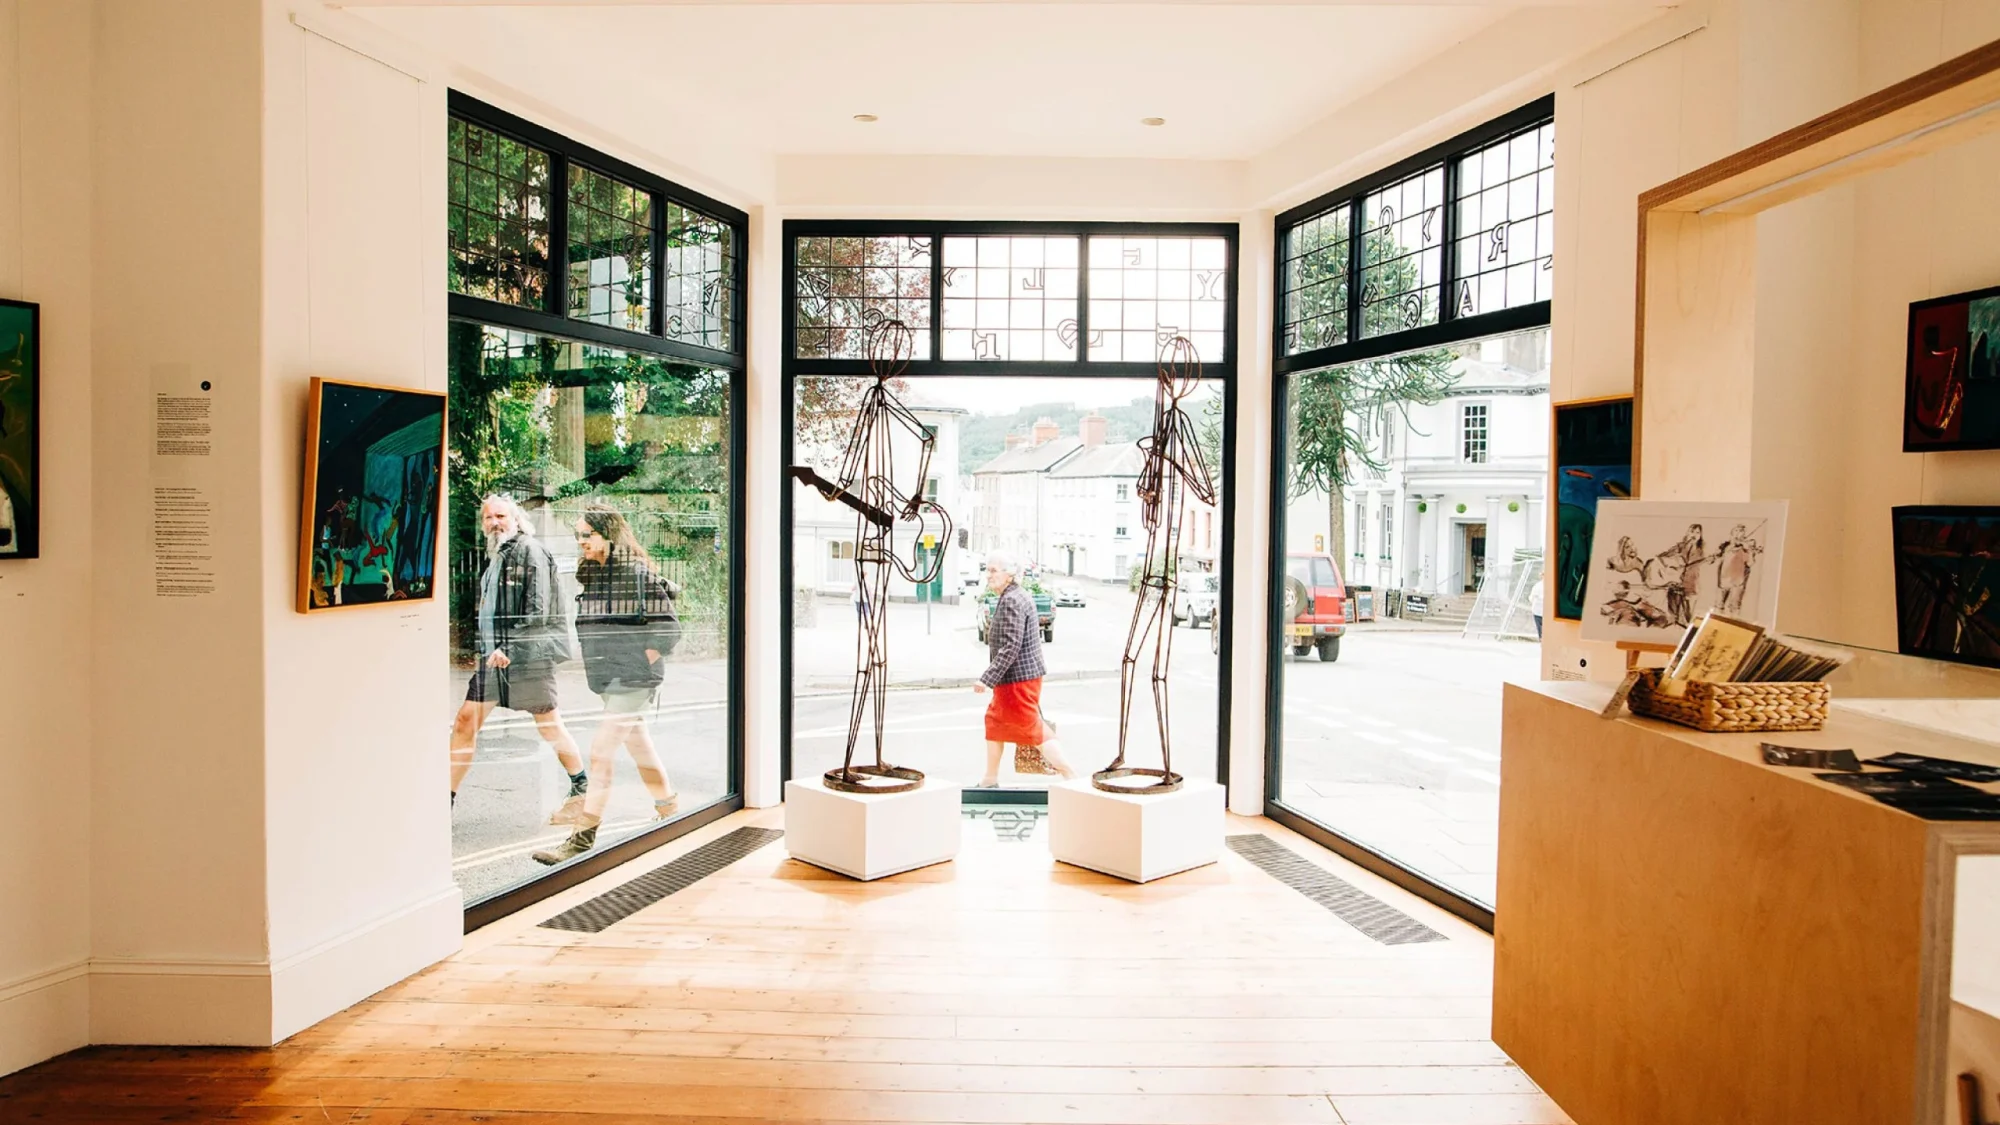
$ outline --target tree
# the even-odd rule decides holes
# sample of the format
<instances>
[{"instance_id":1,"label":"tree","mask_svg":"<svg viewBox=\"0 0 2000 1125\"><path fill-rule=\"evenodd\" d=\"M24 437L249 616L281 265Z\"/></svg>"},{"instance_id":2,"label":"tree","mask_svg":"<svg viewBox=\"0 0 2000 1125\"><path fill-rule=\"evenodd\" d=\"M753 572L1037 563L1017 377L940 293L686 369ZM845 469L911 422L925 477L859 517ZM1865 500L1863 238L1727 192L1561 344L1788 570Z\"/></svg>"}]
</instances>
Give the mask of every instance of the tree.
<instances>
[{"instance_id":1,"label":"tree","mask_svg":"<svg viewBox=\"0 0 2000 1125\"><path fill-rule=\"evenodd\" d=\"M1292 432L1289 495L1294 500L1319 489L1328 496L1329 553L1340 559L1345 541L1345 495L1357 469L1382 471L1381 446L1370 438L1384 427L1408 428L1408 408L1442 401L1457 382L1449 350L1434 350L1325 368L1291 377ZM1364 236L1362 308L1363 336L1378 336L1434 321L1438 292L1420 284L1419 257L1392 237L1394 215L1383 215L1383 225ZM1347 305L1346 217L1344 209L1325 225L1302 231L1288 311L1309 347L1341 342L1344 327L1330 340L1319 339L1327 325L1344 323Z\"/></svg>"}]
</instances>

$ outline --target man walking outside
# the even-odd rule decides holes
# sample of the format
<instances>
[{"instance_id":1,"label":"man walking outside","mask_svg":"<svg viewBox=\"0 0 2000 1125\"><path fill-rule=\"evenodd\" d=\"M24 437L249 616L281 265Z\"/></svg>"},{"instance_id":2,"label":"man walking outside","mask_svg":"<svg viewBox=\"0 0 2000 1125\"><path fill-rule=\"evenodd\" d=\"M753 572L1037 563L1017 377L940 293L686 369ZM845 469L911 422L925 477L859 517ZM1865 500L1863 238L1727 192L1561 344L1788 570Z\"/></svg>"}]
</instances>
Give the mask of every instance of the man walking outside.
<instances>
[{"instance_id":1,"label":"man walking outside","mask_svg":"<svg viewBox=\"0 0 2000 1125\"><path fill-rule=\"evenodd\" d=\"M503 494L493 494L481 504L481 524L487 541L488 563L481 577L478 604L478 661L453 724L450 741L452 802L473 762L478 733L497 705L531 714L542 739L552 747L570 783L566 801L551 818L550 824L570 824L581 812L589 782L576 744L557 710L556 665L569 657L566 618L557 595L555 562L548 549L535 539L517 502Z\"/></svg>"},{"instance_id":2,"label":"man walking outside","mask_svg":"<svg viewBox=\"0 0 2000 1125\"><path fill-rule=\"evenodd\" d=\"M1010 742L1019 747L1038 747L1045 761L1066 779L1077 776L1053 738L1053 730L1042 718L1039 699L1045 671L1038 614L1032 597L1017 581L1017 565L1006 552L994 551L987 562L987 587L998 595L988 626L990 665L972 689L978 694L991 690L994 696L985 714L986 766L979 788L995 787L1005 744Z\"/></svg>"}]
</instances>

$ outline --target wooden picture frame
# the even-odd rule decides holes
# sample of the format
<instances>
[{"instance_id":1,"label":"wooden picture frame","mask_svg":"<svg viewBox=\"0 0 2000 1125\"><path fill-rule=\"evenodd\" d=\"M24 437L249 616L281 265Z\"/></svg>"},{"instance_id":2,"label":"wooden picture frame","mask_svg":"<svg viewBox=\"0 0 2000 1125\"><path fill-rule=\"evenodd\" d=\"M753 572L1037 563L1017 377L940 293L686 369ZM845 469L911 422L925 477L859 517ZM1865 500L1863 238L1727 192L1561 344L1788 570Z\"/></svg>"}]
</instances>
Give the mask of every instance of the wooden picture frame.
<instances>
[{"instance_id":1,"label":"wooden picture frame","mask_svg":"<svg viewBox=\"0 0 2000 1125\"><path fill-rule=\"evenodd\" d=\"M1553 403L1550 436L1547 551L1551 596L1545 598L1548 618L1580 621L1584 592L1581 580L1586 577L1597 499L1638 499L1635 453L1638 437L1638 417L1634 396L1622 393ZM1574 513L1565 528L1564 484L1582 479L1572 475L1579 470L1589 471L1593 488L1588 511L1580 528ZM1565 440L1565 436L1589 420L1614 429L1622 424L1625 434L1621 444L1608 434L1587 441ZM1606 446L1622 446L1622 458L1604 459ZM1612 478L1601 470L1622 467L1622 474ZM1566 419L1576 420L1566 428Z\"/></svg>"},{"instance_id":2,"label":"wooden picture frame","mask_svg":"<svg viewBox=\"0 0 2000 1125\"><path fill-rule=\"evenodd\" d=\"M41 383L39 303L0 298L0 561L40 558L40 443Z\"/></svg>"},{"instance_id":3,"label":"wooden picture frame","mask_svg":"<svg viewBox=\"0 0 2000 1125\"><path fill-rule=\"evenodd\" d=\"M1910 303L1905 351L1903 451L1911 453L2000 449L2000 285Z\"/></svg>"},{"instance_id":4,"label":"wooden picture frame","mask_svg":"<svg viewBox=\"0 0 2000 1125\"><path fill-rule=\"evenodd\" d=\"M443 392L313 377L310 386L306 421L296 607L301 614L370 605L395 605L435 599L440 578L448 398Z\"/></svg>"}]
</instances>

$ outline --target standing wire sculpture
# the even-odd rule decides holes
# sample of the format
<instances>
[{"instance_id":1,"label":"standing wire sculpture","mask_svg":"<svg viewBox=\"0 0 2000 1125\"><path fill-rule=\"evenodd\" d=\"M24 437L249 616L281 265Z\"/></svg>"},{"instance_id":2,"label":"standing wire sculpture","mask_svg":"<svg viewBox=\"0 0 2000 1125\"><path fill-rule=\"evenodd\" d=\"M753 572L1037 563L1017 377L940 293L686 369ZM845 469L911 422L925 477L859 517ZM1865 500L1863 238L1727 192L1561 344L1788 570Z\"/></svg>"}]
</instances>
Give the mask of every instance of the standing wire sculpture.
<instances>
[{"instance_id":1,"label":"standing wire sculpture","mask_svg":"<svg viewBox=\"0 0 2000 1125\"><path fill-rule=\"evenodd\" d=\"M915 345L912 331L900 320L883 320L868 330L867 355L873 382L862 394L837 480L829 480L807 465L792 465L790 473L831 501L853 509L857 515L854 560L859 627L848 736L842 767L824 773L825 786L836 791L879 794L911 791L922 786L924 775L918 770L890 765L883 759L888 653L887 609L889 577L892 571L919 586L939 578L952 524L944 508L923 495L936 438L891 392L887 383L907 369ZM896 484L895 437L899 428L917 439L920 449L911 491ZM855 752L872 704L875 757L873 764L855 765ZM907 557L896 550L895 533L897 525L914 523ZM926 535L934 535L935 548L926 556Z\"/></svg>"},{"instance_id":2,"label":"standing wire sculpture","mask_svg":"<svg viewBox=\"0 0 2000 1125\"><path fill-rule=\"evenodd\" d=\"M1121 663L1121 697L1117 759L1093 776L1094 787L1110 792L1143 795L1170 793L1180 788L1184 777L1172 771L1168 674L1174 633L1171 615L1178 582L1177 559L1186 498L1189 493L1207 505L1216 503L1216 489L1202 456L1193 422L1181 404L1200 384L1202 365L1190 340L1176 335L1166 345L1158 365L1152 432L1137 442L1144 458L1137 487L1147 539L1144 569ZM1150 681L1162 759L1160 769L1125 766L1136 672L1149 642L1152 646Z\"/></svg>"}]
</instances>

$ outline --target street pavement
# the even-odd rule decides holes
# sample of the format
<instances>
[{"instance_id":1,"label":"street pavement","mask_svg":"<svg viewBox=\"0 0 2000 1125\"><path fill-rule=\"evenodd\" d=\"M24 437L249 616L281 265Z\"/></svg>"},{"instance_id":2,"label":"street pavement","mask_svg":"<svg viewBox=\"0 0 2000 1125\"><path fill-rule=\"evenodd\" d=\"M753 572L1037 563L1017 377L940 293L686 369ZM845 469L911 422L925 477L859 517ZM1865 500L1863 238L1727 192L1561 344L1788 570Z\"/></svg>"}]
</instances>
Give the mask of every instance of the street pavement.
<instances>
[{"instance_id":1,"label":"street pavement","mask_svg":"<svg viewBox=\"0 0 2000 1125\"><path fill-rule=\"evenodd\" d=\"M1282 802L1482 902L1492 903L1497 837L1501 685L1537 675L1536 645L1519 641L1467 640L1452 630L1387 621L1353 626L1335 663L1284 656ZM960 604L893 603L889 608L890 668L885 740L887 760L967 785L978 781L984 762L983 716L989 697L970 690L987 661L970 597ZM568 783L527 715L501 710L487 726L455 812L454 851L458 879L470 901L543 873L528 853L560 842L568 830L546 825ZM1043 706L1073 764L1088 772L1116 756L1120 665L1135 596L1121 587L1083 585L1088 605L1057 610L1055 642L1047 645ZM849 600L822 598L794 631L793 777L813 777L840 764L846 741L858 623ZM727 787L726 663L718 658L676 658L648 723L688 813L724 796ZM1216 776L1217 664L1207 629L1174 628L1171 717L1175 769L1195 778ZM601 846L650 825L652 807L629 759L620 752ZM559 672L561 709L583 753L596 729L599 704L574 663ZM1135 765L1157 766L1160 759L1149 685L1135 684L1128 758ZM1000 777L1003 787L1044 788L1050 778L1013 776L1009 754ZM460 672L439 729L440 752L467 678ZM855 760L873 759L871 719Z\"/></svg>"},{"instance_id":2,"label":"street pavement","mask_svg":"<svg viewBox=\"0 0 2000 1125\"><path fill-rule=\"evenodd\" d=\"M1535 679L1538 647L1529 642L1463 638L1455 632L1402 629L1393 624L1380 630L1358 625L1344 640L1339 661L1327 666L1314 657L1285 657L1280 795L1284 804L1489 906L1493 903L1497 845L1501 691L1504 682Z\"/></svg>"}]
</instances>

